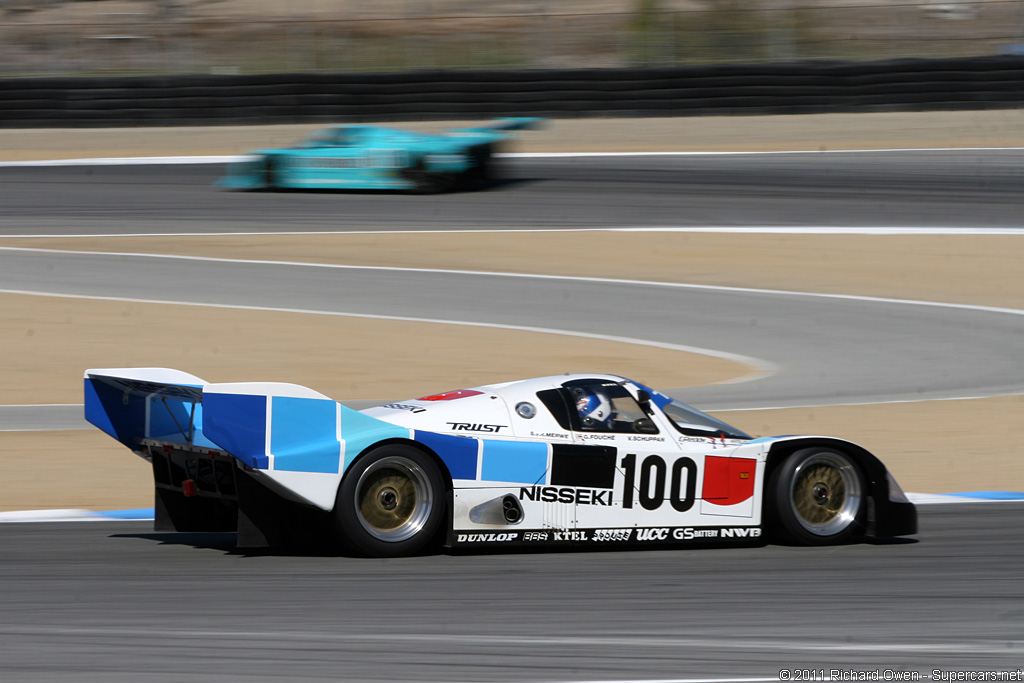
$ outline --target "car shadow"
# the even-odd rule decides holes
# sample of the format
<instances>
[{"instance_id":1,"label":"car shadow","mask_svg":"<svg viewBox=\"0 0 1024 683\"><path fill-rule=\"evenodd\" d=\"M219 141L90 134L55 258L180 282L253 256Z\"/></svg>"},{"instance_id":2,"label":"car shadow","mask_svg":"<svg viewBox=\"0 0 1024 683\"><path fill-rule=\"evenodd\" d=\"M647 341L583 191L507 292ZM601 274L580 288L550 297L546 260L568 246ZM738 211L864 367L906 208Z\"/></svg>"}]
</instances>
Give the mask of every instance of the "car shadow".
<instances>
[{"instance_id":1,"label":"car shadow","mask_svg":"<svg viewBox=\"0 0 1024 683\"><path fill-rule=\"evenodd\" d=\"M190 547L196 550L213 550L228 556L243 558L273 557L371 559L359 553L326 544L277 547L236 547L237 534L233 532L149 532L112 534L109 538L145 540L160 545ZM411 557L424 556L472 557L504 555L508 556L599 553L616 552L617 546L540 545L499 548L492 547L480 548L465 547L428 549ZM627 552L690 551L714 549L721 551L740 551L769 546L800 548L810 548L810 546L778 541L757 541L742 543L702 543L655 545L631 545L620 549ZM882 546L911 545L921 542L917 539L903 537L862 539L846 545L865 545Z\"/></svg>"},{"instance_id":2,"label":"car shadow","mask_svg":"<svg viewBox=\"0 0 1024 683\"><path fill-rule=\"evenodd\" d=\"M441 196L453 196L499 191L506 191L521 186L536 184L548 180L541 178L494 178L481 187L466 189L455 189L431 193L426 193L414 190L375 189L365 188L265 188L247 190L251 192L265 194L291 194L352 196L353 195L406 197Z\"/></svg>"},{"instance_id":3,"label":"car shadow","mask_svg":"<svg viewBox=\"0 0 1024 683\"><path fill-rule=\"evenodd\" d=\"M178 546L186 546L198 550L214 550L230 556L243 557L336 557L359 558L359 554L337 547L331 547L327 545L301 545L278 547L240 547L236 545L238 535L234 532L151 532L147 533L130 533L112 534L109 538L124 539L136 539L154 542L159 545Z\"/></svg>"}]
</instances>

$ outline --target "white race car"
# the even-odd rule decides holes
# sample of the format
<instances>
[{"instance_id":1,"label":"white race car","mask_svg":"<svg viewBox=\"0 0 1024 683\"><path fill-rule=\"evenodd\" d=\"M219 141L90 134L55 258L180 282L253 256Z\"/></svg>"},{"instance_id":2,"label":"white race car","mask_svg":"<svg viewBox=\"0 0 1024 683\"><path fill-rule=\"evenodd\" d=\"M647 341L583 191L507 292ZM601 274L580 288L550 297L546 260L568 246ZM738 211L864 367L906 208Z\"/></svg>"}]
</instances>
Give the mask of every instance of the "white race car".
<instances>
[{"instance_id":1,"label":"white race car","mask_svg":"<svg viewBox=\"0 0 1024 683\"><path fill-rule=\"evenodd\" d=\"M178 370L154 368L88 370L85 375L85 418L152 463L156 490L155 525L158 530L199 531L237 530L239 546L276 545L303 541L340 542L360 553L377 556L409 555L436 546L645 545L779 540L803 544L835 544L867 536L883 537L916 534L916 511L882 463L863 448L844 440L815 436L753 437L635 381L612 375L564 375L509 382L438 394L355 411L305 386L276 383L212 384Z\"/></svg>"}]
</instances>

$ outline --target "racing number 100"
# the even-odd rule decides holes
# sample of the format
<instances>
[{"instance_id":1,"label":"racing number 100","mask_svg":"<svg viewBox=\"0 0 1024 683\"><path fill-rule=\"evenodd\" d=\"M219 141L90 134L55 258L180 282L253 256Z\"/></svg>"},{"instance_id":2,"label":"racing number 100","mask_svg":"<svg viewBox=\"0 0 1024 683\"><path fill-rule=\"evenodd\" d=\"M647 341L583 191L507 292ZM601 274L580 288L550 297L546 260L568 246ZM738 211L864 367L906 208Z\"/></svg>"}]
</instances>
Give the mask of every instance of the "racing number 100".
<instances>
[{"instance_id":1,"label":"racing number 100","mask_svg":"<svg viewBox=\"0 0 1024 683\"><path fill-rule=\"evenodd\" d=\"M657 455L648 455L639 466L640 473L639 488L635 488L636 478L636 454L628 454L620 461L625 475L625 483L623 497L623 508L628 509L633 508L634 491L638 491L640 505L647 510L657 509L664 503L667 466L663 458ZM676 511L685 512L694 505L697 468L695 462L687 457L681 457L673 462L667 500ZM685 494L681 491L685 472Z\"/></svg>"}]
</instances>

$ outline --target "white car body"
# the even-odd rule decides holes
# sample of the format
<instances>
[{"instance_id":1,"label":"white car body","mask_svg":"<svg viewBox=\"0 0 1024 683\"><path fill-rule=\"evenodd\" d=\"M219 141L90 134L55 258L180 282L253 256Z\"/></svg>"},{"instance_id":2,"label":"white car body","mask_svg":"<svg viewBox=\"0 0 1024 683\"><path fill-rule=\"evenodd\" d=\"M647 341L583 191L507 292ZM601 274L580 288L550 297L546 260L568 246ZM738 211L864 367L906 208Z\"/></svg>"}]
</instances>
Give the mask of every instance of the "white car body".
<instances>
[{"instance_id":1,"label":"white car body","mask_svg":"<svg viewBox=\"0 0 1024 683\"><path fill-rule=\"evenodd\" d=\"M864 535L889 536L916 533L916 513L882 463L865 449L844 440L814 436L753 437L637 382L613 375L560 375L475 387L355 411L305 386L275 383L214 384L180 371L157 368L87 370L85 377L85 418L152 463L156 493L156 528L181 531L238 530L240 545L274 545L292 541L302 532L335 535L367 554L396 555L418 551L438 536L446 545L673 544L761 539L771 529L801 543L833 543Z\"/></svg>"}]
</instances>

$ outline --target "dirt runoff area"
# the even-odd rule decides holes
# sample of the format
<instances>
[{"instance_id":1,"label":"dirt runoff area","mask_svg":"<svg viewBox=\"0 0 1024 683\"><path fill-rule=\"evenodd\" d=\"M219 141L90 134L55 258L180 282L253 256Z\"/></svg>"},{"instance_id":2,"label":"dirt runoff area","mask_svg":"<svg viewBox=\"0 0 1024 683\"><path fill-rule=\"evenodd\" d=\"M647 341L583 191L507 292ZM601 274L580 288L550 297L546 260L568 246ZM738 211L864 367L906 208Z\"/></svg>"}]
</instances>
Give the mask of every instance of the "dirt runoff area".
<instances>
[{"instance_id":1,"label":"dirt runoff area","mask_svg":"<svg viewBox=\"0 0 1024 683\"><path fill-rule=\"evenodd\" d=\"M4 357L0 359L0 403L79 403L82 371L89 367L148 365L175 367L214 381L275 380L305 384L337 399L397 398L526 376L577 371L614 371L659 386L683 386L735 380L755 371L732 361L642 345L531 332L328 316L7 294L0 296ZM880 296L1024 308L1024 238L1008 236L730 235L644 233L595 233L586 241L587 259L613 264L615 277ZM756 435L807 433L836 435L863 444L886 462L907 491L1024 490L1024 465L1015 444L1024 443L1024 396L985 399L775 410L723 412L718 416ZM543 131L526 133L515 144L518 151L612 151L821 149L1024 146L1024 115L1018 111L785 117L556 121ZM580 242L569 234L460 234L458 246L444 234L229 237L0 240L0 246L192 254L223 257L446 268L463 263L469 250L479 270L573 274L573 264L549 255L566 253L566 239L579 257ZM47 508L113 509L152 506L150 475L146 464L101 432L0 432L0 478L6 482L0 510ZM260 127L251 129L127 129L116 131L0 131L0 156L5 160L86 157L232 154L248 148L285 144L311 127ZM403 342L411 337L430 352L430 362ZM170 332L186 319L194 333L184 337Z\"/></svg>"},{"instance_id":2,"label":"dirt runoff area","mask_svg":"<svg viewBox=\"0 0 1024 683\"><path fill-rule=\"evenodd\" d=\"M1010 109L990 111L943 112L892 112L888 113L755 116L722 116L620 119L592 118L549 120L540 129L521 133L509 147L510 151L529 152L796 151L819 151L849 149L871 149L1024 146L1024 111ZM0 130L0 161L108 157L233 155L252 149L285 146L324 126L321 124L205 128L191 127L88 129L38 129ZM481 121L394 123L396 127L435 132L449 128L486 123Z\"/></svg>"}]
</instances>

